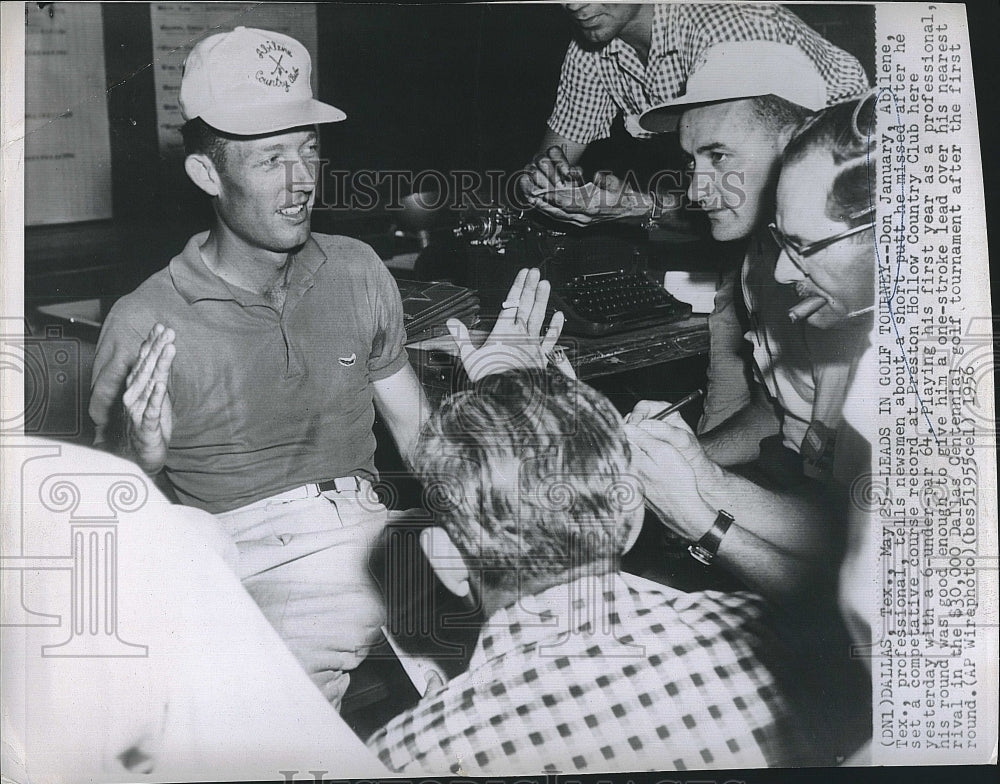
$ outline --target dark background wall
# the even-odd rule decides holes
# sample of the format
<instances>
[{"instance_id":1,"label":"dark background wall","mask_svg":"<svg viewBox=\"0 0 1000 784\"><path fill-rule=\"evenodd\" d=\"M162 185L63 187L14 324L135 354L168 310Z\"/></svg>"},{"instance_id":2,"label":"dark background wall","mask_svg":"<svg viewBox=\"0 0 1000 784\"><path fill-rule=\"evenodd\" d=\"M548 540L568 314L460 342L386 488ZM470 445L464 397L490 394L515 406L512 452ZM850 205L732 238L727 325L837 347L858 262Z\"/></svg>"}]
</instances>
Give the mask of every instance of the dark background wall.
<instances>
[{"instance_id":1,"label":"dark background wall","mask_svg":"<svg viewBox=\"0 0 1000 784\"><path fill-rule=\"evenodd\" d=\"M477 4L419 5L319 3L317 9L320 98L343 108L350 119L323 129L323 151L332 168L351 170L515 170L531 157L542 134L554 97L561 61L573 27L557 4ZM115 217L147 220L205 218L203 201L185 179L179 161L162 159L157 148L149 8L147 4L109 3L103 7L112 149ZM872 6L840 5L789 7L833 42L856 55L871 75L875 53ZM658 149L670 155L670 142L636 143L618 126L612 138L592 151L588 160L613 168L631 164Z\"/></svg>"}]
</instances>

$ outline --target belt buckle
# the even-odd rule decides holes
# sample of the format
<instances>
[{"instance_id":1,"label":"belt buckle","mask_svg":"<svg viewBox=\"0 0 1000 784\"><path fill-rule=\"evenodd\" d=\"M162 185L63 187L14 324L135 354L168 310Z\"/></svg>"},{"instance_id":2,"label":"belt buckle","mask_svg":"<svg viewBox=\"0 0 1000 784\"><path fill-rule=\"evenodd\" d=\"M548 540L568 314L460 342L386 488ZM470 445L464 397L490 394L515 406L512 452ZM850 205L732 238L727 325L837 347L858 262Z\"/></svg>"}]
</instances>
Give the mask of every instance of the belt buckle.
<instances>
[{"instance_id":1,"label":"belt buckle","mask_svg":"<svg viewBox=\"0 0 1000 784\"><path fill-rule=\"evenodd\" d=\"M337 493L348 492L360 492L361 488L361 483L360 478L356 476L340 477L324 482L318 484L318 488L323 492L333 491Z\"/></svg>"},{"instance_id":2,"label":"belt buckle","mask_svg":"<svg viewBox=\"0 0 1000 784\"><path fill-rule=\"evenodd\" d=\"M360 492L361 488L360 478L355 475L350 477L336 478L334 481L338 492ZM341 485L347 485L342 487Z\"/></svg>"}]
</instances>

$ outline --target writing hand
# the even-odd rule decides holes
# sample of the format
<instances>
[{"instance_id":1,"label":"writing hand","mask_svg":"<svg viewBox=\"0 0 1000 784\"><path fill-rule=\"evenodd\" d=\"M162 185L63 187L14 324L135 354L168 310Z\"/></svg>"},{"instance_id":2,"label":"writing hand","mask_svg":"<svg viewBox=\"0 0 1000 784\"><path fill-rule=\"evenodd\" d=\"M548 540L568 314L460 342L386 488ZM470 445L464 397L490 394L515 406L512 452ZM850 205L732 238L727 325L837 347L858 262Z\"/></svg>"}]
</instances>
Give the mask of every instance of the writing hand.
<instances>
[{"instance_id":1,"label":"writing hand","mask_svg":"<svg viewBox=\"0 0 1000 784\"><path fill-rule=\"evenodd\" d=\"M531 197L535 192L575 187L583 184L584 180L582 169L569 163L562 147L553 144L544 154L537 155L518 180L518 186L525 197Z\"/></svg>"},{"instance_id":2,"label":"writing hand","mask_svg":"<svg viewBox=\"0 0 1000 784\"><path fill-rule=\"evenodd\" d=\"M690 540L697 540L712 526L716 512L705 498L711 495L711 485L719 470L705 455L696 438L676 412L664 421L647 419L638 424L625 424L625 431L633 450L632 465L642 480L647 501L665 523Z\"/></svg>"},{"instance_id":3,"label":"writing hand","mask_svg":"<svg viewBox=\"0 0 1000 784\"><path fill-rule=\"evenodd\" d=\"M586 226L591 224L647 216L652 206L652 197L626 186L624 182L611 173L598 173L591 184L579 188L552 190L532 197L531 203L535 208L551 217L580 226Z\"/></svg>"}]
</instances>

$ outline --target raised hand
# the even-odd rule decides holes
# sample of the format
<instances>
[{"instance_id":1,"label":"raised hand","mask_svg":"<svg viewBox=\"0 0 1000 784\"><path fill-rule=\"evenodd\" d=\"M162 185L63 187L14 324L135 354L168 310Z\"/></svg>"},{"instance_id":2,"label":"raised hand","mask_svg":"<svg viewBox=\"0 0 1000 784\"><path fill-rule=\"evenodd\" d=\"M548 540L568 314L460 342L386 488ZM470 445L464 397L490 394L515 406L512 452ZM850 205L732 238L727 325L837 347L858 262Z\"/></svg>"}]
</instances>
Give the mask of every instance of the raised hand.
<instances>
[{"instance_id":1,"label":"raised hand","mask_svg":"<svg viewBox=\"0 0 1000 784\"><path fill-rule=\"evenodd\" d=\"M175 331L157 323L141 345L137 361L127 377L123 401L127 419L126 426L129 453L144 471L151 474L158 472L165 463L172 432L172 405L166 390L170 369L175 353Z\"/></svg>"},{"instance_id":2,"label":"raised hand","mask_svg":"<svg viewBox=\"0 0 1000 784\"><path fill-rule=\"evenodd\" d=\"M564 323L564 315L560 312L554 313L543 338L541 332L551 285L541 279L538 269L520 269L509 291L502 310L491 333L479 348L474 345L464 324L456 319L448 320L447 325L459 351L459 356L470 380L475 381L491 374L520 369L544 368L553 353ZM553 358L559 369L573 377L573 370L557 351Z\"/></svg>"}]
</instances>

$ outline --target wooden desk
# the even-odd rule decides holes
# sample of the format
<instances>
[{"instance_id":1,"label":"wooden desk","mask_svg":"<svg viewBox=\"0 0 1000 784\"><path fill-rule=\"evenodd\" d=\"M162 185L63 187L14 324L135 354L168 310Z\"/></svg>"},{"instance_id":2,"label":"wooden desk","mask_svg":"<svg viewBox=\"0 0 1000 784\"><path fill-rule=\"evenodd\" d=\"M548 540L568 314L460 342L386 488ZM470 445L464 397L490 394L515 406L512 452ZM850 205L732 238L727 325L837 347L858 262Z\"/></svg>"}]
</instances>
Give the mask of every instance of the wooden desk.
<instances>
[{"instance_id":1,"label":"wooden desk","mask_svg":"<svg viewBox=\"0 0 1000 784\"><path fill-rule=\"evenodd\" d=\"M621 334L596 338L564 336L559 341L580 378L588 381L708 354L709 344L708 320L706 315L694 315L686 319L666 325L650 327ZM410 360L429 396L435 405L446 395L459 389L467 382L462 372L450 337L442 326L441 336L406 346ZM489 324L473 332L473 340L486 338Z\"/></svg>"}]
</instances>

